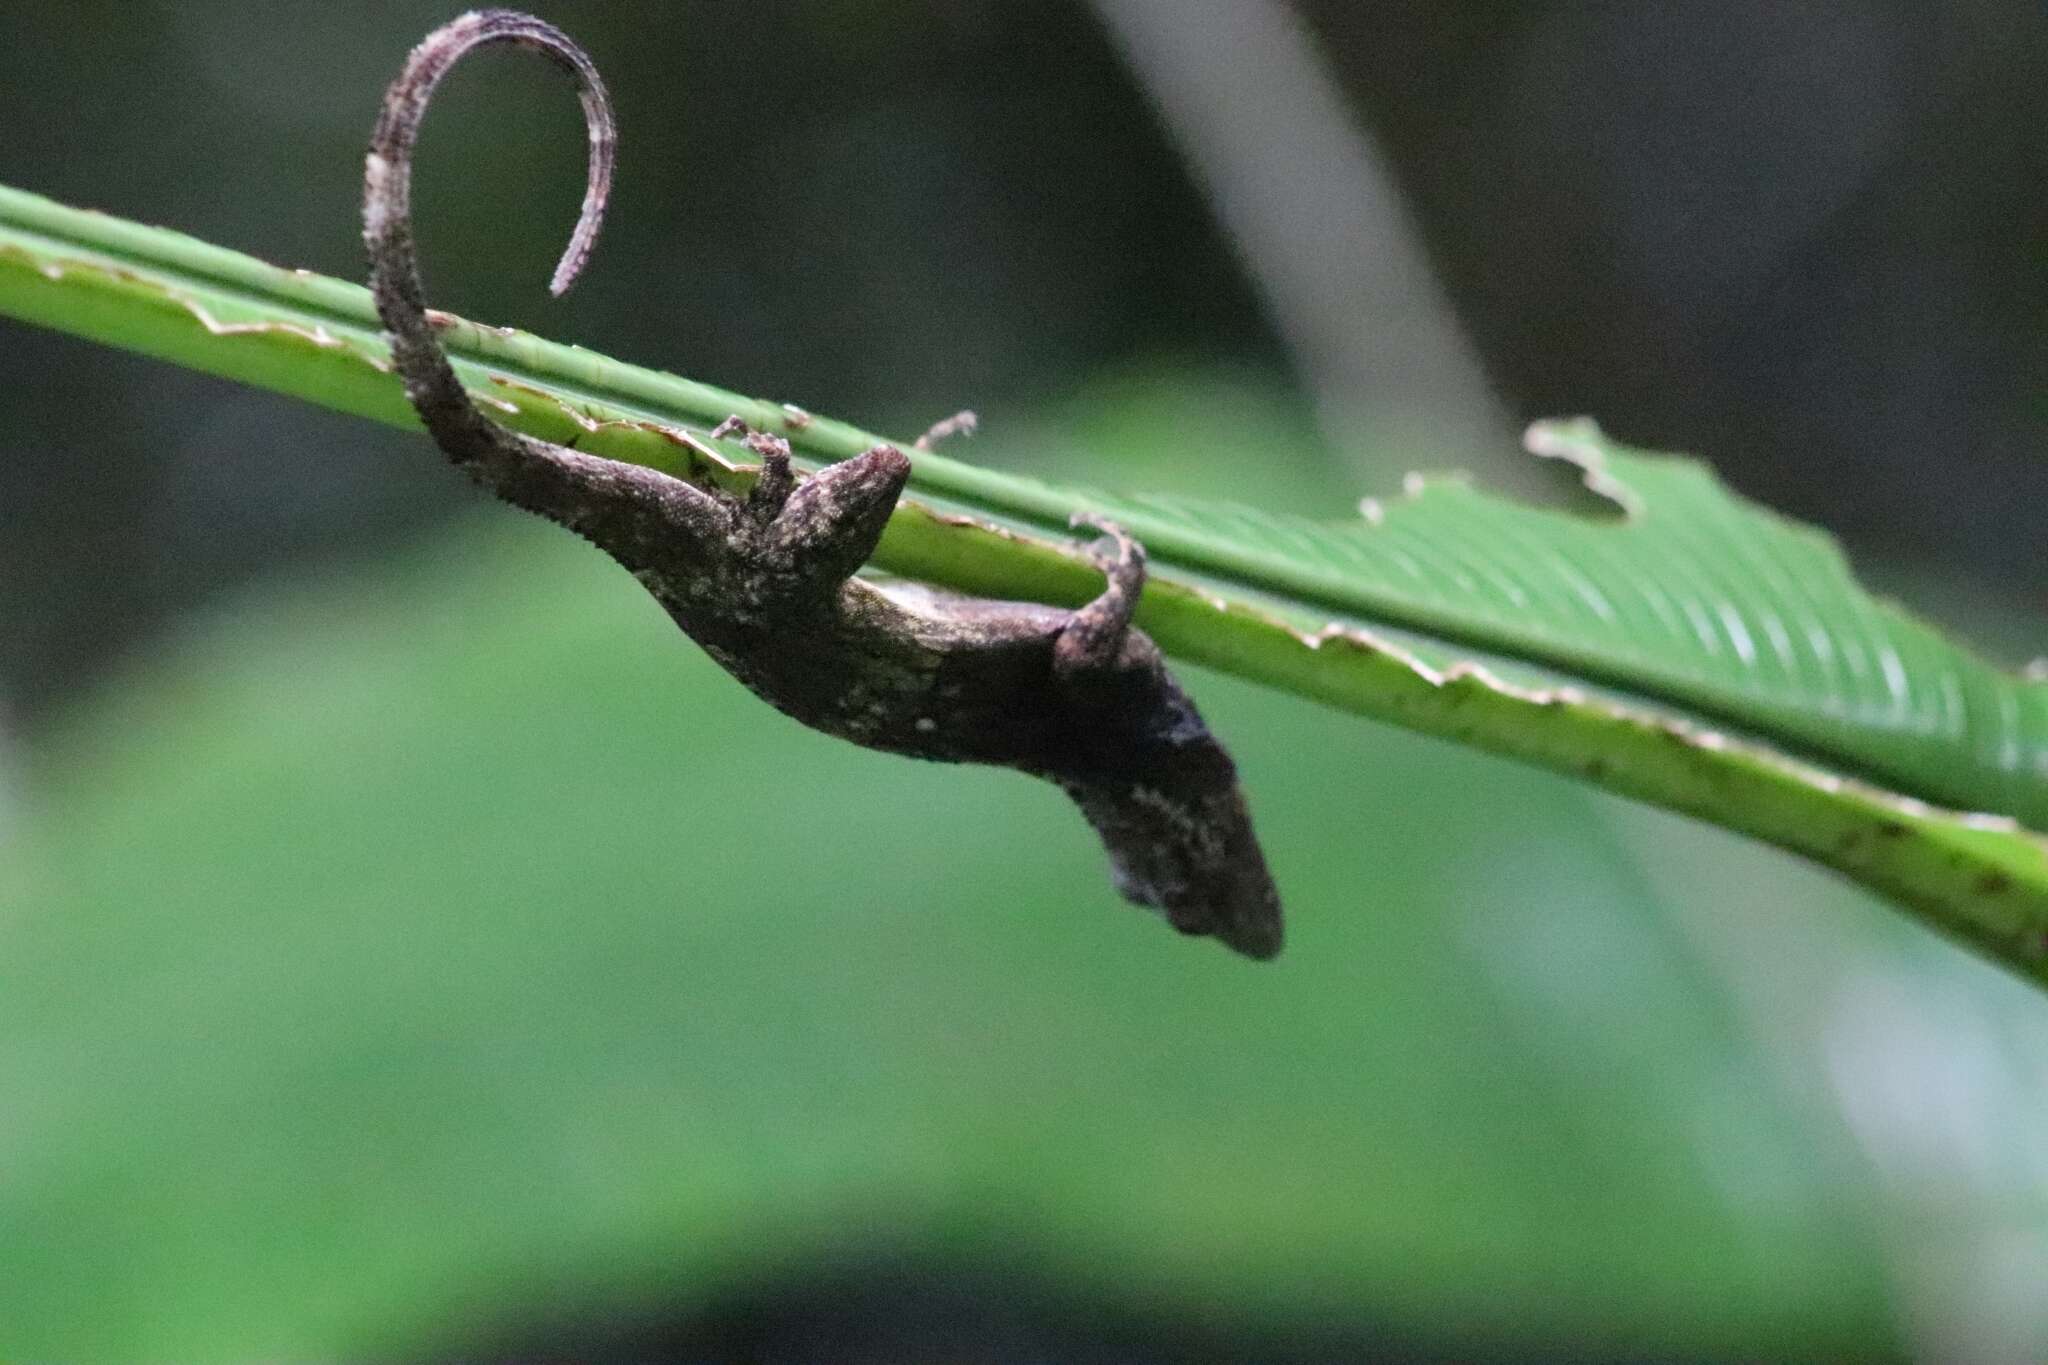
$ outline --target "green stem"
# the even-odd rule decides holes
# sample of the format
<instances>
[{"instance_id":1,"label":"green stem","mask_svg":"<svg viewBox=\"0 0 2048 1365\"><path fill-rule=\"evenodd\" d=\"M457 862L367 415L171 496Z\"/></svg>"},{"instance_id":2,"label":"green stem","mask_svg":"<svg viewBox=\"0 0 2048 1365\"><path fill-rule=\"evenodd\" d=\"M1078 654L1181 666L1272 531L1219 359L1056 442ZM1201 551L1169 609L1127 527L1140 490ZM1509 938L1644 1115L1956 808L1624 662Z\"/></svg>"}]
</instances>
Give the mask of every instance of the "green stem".
<instances>
[{"instance_id":1,"label":"green stem","mask_svg":"<svg viewBox=\"0 0 2048 1365\"><path fill-rule=\"evenodd\" d=\"M1282 577L1192 553L1169 532L1149 539L1157 569L1139 620L1170 653L1344 709L1538 764L1750 835L1837 869L2033 980L2048 985L2048 842L2009 820L1957 814L1813 767L1759 740L1725 738L1725 725L1662 696L1653 702L1504 654L1482 652L1353 610L1335 631L1304 628L1330 618L1328 606ZM276 267L206 243L0 187L0 313L398 426L418 426L390 370L367 291L353 284ZM456 321L445 335L461 373L513 427L610 457L729 483L746 479L702 433L730 414L783 434L813 462L845 458L882 438L848 425L522 334ZM1081 500L1054 488L922 453L913 486L876 555L882 568L976 594L1072 603L1091 595L1100 579L1071 549L1064 527Z\"/></svg>"}]
</instances>

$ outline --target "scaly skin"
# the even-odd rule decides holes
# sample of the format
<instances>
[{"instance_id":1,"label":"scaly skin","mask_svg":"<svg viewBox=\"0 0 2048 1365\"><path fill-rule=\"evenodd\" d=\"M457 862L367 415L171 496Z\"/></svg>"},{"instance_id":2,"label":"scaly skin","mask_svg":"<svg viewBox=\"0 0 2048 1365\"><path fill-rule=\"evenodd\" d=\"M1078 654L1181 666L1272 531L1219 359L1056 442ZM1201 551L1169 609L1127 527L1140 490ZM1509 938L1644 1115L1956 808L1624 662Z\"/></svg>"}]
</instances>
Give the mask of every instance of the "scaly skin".
<instances>
[{"instance_id":1,"label":"scaly skin","mask_svg":"<svg viewBox=\"0 0 2048 1365\"><path fill-rule=\"evenodd\" d=\"M447 457L497 497L577 531L628 569L692 639L757 695L808 726L867 747L925 759L1009 766L1056 783L1075 800L1108 849L1118 890L1132 902L1157 908L1182 933L1212 935L1249 957L1270 958L1281 948L1280 906L1230 760L1147 637L1129 624L1146 574L1142 549L1114 525L1091 523L1107 537L1107 591L1079 611L958 597L909 584L884 587L852 577L871 554L908 478L910 459L882 445L797 483L786 442L728 422L717 435L744 435L763 468L746 498L705 490L650 469L598 458L507 430L480 410L460 384L426 315L409 214L411 148L436 83L469 50L505 42L537 49L577 78L590 132L591 175L582 215L551 287L562 293L588 259L605 203L615 139L608 99L591 60L559 30L527 15L497 9L464 15L426 37L388 91L366 161L365 229L374 295L409 399Z\"/></svg>"}]
</instances>

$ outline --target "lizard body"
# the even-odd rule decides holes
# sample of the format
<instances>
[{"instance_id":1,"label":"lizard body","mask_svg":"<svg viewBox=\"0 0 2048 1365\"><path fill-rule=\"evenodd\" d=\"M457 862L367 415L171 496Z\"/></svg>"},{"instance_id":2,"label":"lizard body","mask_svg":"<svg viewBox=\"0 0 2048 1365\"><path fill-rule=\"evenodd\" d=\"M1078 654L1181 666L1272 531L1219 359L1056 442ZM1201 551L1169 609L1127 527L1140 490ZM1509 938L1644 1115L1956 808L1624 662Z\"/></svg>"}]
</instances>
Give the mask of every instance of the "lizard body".
<instances>
[{"instance_id":1,"label":"lizard body","mask_svg":"<svg viewBox=\"0 0 2048 1365\"><path fill-rule=\"evenodd\" d=\"M1151 640L1129 624L1146 573L1143 549L1117 527L1095 521L1111 547L1101 558L1109 586L1080 610L966 598L911 584L883 586L853 576L871 554L910 474L910 458L883 444L798 482L786 442L729 421L713 435L742 435L763 466L745 497L705 490L657 471L593 456L514 432L486 416L460 384L426 314L409 211L412 144L436 83L463 54L488 43L512 43L538 50L576 77L590 132L591 172L582 215L551 287L566 290L589 255L604 208L615 140L608 98L591 60L559 30L527 15L493 9L464 15L427 36L388 91L366 162L364 219L373 293L408 397L442 450L488 492L583 535L630 571L688 635L755 694L806 725L870 748L931 760L1005 765L1054 782L1071 796L1104 842L1122 895L1159 911L1182 933L1213 935L1245 955L1270 958L1281 946L1280 906L1228 754L1210 732Z\"/></svg>"}]
</instances>

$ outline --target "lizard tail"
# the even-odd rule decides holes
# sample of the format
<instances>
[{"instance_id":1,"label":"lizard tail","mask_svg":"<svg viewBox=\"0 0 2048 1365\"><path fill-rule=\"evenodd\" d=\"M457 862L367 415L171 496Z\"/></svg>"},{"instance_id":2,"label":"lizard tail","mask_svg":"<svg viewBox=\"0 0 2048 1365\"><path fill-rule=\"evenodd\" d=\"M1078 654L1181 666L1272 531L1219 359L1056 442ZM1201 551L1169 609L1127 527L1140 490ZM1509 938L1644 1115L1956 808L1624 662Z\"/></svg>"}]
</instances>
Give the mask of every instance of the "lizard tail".
<instances>
[{"instance_id":1,"label":"lizard tail","mask_svg":"<svg viewBox=\"0 0 2048 1365\"><path fill-rule=\"evenodd\" d=\"M365 162L364 237L370 260L372 292L380 317L392 338L394 363L411 402L441 447L460 464L486 460L503 445L504 432L475 406L457 377L427 317L410 215L410 175L413 147L429 101L442 76L463 56L481 46L505 42L538 50L576 78L589 132L589 176L580 216L549 286L555 296L568 290L592 253L609 193L615 142L615 126L608 94L589 56L560 30L532 16L506 9L470 12L433 31L411 52L403 69L387 91Z\"/></svg>"}]
</instances>

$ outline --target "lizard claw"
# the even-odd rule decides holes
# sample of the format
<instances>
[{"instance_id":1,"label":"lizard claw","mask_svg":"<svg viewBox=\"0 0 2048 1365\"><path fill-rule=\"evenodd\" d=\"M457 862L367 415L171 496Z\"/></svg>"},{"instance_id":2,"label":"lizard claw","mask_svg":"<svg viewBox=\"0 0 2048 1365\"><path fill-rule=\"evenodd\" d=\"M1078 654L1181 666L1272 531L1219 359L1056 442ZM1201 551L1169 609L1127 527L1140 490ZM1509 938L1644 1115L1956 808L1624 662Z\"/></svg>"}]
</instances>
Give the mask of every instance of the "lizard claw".
<instances>
[{"instance_id":1,"label":"lizard claw","mask_svg":"<svg viewBox=\"0 0 2048 1365\"><path fill-rule=\"evenodd\" d=\"M1117 523L1095 512L1080 510L1070 515L1069 526L1074 529L1088 528L1094 530L1112 543L1113 549L1091 548L1091 554L1101 569L1113 578L1135 576L1142 583L1146 558L1143 546Z\"/></svg>"},{"instance_id":2,"label":"lizard claw","mask_svg":"<svg viewBox=\"0 0 2048 1365\"><path fill-rule=\"evenodd\" d=\"M923 451L930 451L940 442L956 435L971 436L978 430L979 417L973 410L962 410L933 424L914 443L914 448Z\"/></svg>"}]
</instances>

